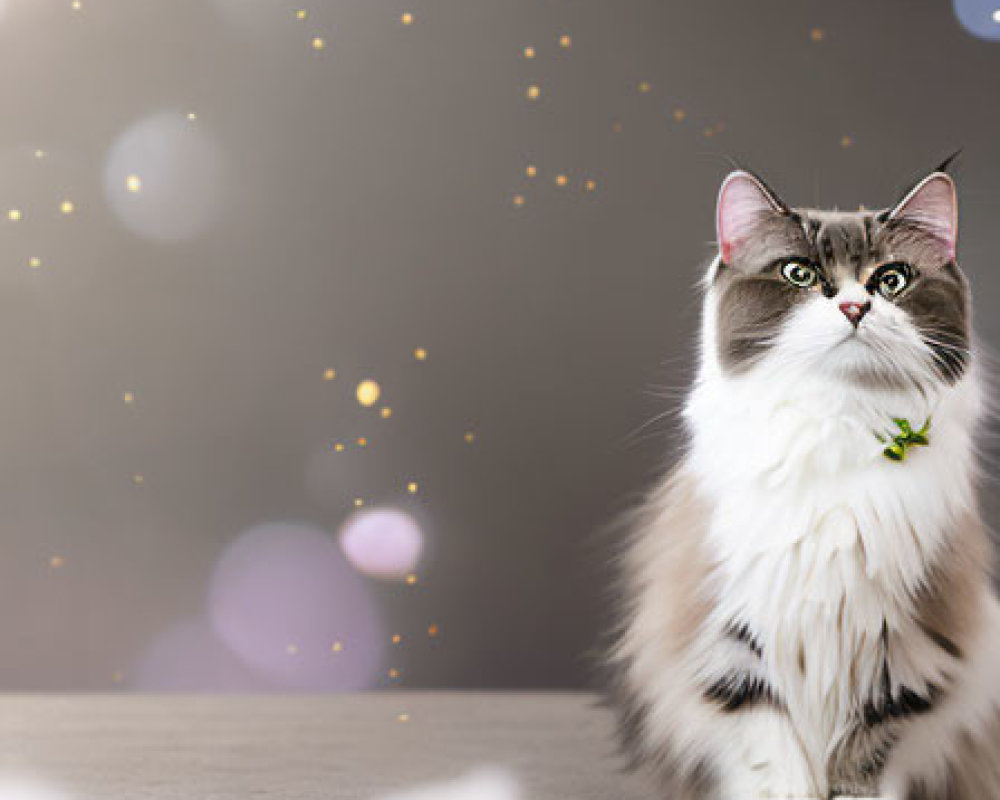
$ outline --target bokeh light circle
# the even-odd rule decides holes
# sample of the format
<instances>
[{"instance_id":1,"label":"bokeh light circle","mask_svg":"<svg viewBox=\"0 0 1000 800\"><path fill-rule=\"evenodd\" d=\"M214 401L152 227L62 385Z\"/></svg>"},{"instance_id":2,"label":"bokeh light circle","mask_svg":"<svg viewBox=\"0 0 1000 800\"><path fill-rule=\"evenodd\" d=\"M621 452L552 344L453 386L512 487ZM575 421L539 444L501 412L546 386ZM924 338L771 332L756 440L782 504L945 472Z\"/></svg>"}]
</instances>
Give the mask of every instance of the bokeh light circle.
<instances>
[{"instance_id":1,"label":"bokeh light circle","mask_svg":"<svg viewBox=\"0 0 1000 800\"><path fill-rule=\"evenodd\" d=\"M401 579L416 569L424 549L424 536L419 526L413 518L400 510L383 508L357 512L347 519L341 529L339 539L342 550L350 563L359 571L372 577L394 580Z\"/></svg>"},{"instance_id":2,"label":"bokeh light circle","mask_svg":"<svg viewBox=\"0 0 1000 800\"><path fill-rule=\"evenodd\" d=\"M107 156L104 177L105 195L117 218L131 231L144 238L166 242L187 241L204 232L217 219L222 203L224 172L221 153L211 138L181 112L160 112L141 119L126 130L113 144Z\"/></svg>"},{"instance_id":3,"label":"bokeh light circle","mask_svg":"<svg viewBox=\"0 0 1000 800\"><path fill-rule=\"evenodd\" d=\"M378 382L372 379L364 379L356 386L356 398L358 403L364 407L370 407L376 404L381 396L381 388Z\"/></svg>"},{"instance_id":4,"label":"bokeh light circle","mask_svg":"<svg viewBox=\"0 0 1000 800\"><path fill-rule=\"evenodd\" d=\"M13 774L0 774L0 800L69 800L69 795L52 784L30 777Z\"/></svg>"},{"instance_id":5,"label":"bokeh light circle","mask_svg":"<svg viewBox=\"0 0 1000 800\"><path fill-rule=\"evenodd\" d=\"M1000 0L954 0L953 6L956 16L964 28L973 35L983 39L994 41L1000 41Z\"/></svg>"},{"instance_id":6,"label":"bokeh light circle","mask_svg":"<svg viewBox=\"0 0 1000 800\"><path fill-rule=\"evenodd\" d=\"M509 770L492 767L483 767L472 771L454 780L397 792L382 796L379 800L471 800L522 800L524 793L520 782Z\"/></svg>"},{"instance_id":7,"label":"bokeh light circle","mask_svg":"<svg viewBox=\"0 0 1000 800\"><path fill-rule=\"evenodd\" d=\"M282 686L299 689L345 691L367 688L379 677L384 636L374 602L360 576L349 566L331 536L312 525L282 522L258 525L244 532L226 549L216 564L209 589L209 613L212 627L221 640L246 663L263 672Z\"/></svg>"}]
</instances>

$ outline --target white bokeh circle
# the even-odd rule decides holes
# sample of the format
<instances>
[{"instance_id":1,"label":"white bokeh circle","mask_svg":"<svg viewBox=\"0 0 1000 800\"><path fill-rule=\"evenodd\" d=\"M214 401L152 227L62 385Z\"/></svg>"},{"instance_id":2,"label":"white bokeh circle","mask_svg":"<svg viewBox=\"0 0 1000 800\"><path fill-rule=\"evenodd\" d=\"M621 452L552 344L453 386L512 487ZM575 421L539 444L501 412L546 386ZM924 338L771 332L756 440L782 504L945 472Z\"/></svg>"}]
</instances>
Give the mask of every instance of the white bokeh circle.
<instances>
[{"instance_id":1,"label":"white bokeh circle","mask_svg":"<svg viewBox=\"0 0 1000 800\"><path fill-rule=\"evenodd\" d=\"M2 773L0 777L0 800L70 800L69 795L52 784L33 777L16 774Z\"/></svg>"},{"instance_id":2,"label":"white bokeh circle","mask_svg":"<svg viewBox=\"0 0 1000 800\"><path fill-rule=\"evenodd\" d=\"M340 545L347 559L354 568L366 575L382 579L397 580L405 577L416 569L424 549L424 536L417 522L406 513L395 509L383 508L357 512L347 519L341 528L339 536Z\"/></svg>"},{"instance_id":3,"label":"white bokeh circle","mask_svg":"<svg viewBox=\"0 0 1000 800\"><path fill-rule=\"evenodd\" d=\"M222 206L224 176L223 157L212 138L200 128L200 124L177 110L152 114L134 123L115 140L107 156L104 174L105 194L110 207L125 227L143 238L165 242L189 241L207 230L217 218Z\"/></svg>"}]
</instances>

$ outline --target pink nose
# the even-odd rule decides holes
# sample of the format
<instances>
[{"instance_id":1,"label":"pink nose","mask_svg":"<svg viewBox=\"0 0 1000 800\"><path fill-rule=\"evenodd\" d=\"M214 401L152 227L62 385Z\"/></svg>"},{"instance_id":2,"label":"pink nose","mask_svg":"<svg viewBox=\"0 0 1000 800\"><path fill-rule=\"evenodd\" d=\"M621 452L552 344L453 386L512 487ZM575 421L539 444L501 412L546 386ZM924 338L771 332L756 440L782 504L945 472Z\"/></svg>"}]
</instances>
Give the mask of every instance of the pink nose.
<instances>
[{"instance_id":1,"label":"pink nose","mask_svg":"<svg viewBox=\"0 0 1000 800\"><path fill-rule=\"evenodd\" d=\"M871 308L871 302L867 301L863 303L851 301L839 303L839 308L855 328L857 327L864 316Z\"/></svg>"}]
</instances>

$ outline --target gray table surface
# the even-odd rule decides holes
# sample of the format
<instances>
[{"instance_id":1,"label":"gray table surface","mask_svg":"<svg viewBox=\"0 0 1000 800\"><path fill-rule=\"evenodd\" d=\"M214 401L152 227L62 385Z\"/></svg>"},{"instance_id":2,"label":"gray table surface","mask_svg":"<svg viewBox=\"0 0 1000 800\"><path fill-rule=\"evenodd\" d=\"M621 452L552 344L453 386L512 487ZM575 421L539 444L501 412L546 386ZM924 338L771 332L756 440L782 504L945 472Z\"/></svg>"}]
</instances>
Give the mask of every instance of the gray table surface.
<instances>
[{"instance_id":1,"label":"gray table surface","mask_svg":"<svg viewBox=\"0 0 1000 800\"><path fill-rule=\"evenodd\" d=\"M637 778L622 775L612 740L610 714L594 706L594 698L586 694L402 692L355 695L223 696L153 695L0 695L0 792L10 775L39 779L62 790L70 800L168 798L285 798L292 799L373 798L429 786L429 796L452 799L452 794L433 785L453 780L483 766L501 769L517 783L521 800L650 800ZM484 800L493 800L494 792L475 791ZM460 800L480 800L463 793Z\"/></svg>"}]
</instances>

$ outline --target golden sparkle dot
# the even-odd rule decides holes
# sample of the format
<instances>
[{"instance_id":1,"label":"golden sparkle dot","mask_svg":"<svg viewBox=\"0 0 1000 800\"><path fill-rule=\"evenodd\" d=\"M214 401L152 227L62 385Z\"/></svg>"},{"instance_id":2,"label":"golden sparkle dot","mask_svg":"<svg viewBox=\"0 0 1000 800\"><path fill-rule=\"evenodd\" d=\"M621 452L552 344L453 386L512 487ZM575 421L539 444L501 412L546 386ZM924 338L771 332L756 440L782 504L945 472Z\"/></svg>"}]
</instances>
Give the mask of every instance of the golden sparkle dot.
<instances>
[{"instance_id":1,"label":"golden sparkle dot","mask_svg":"<svg viewBox=\"0 0 1000 800\"><path fill-rule=\"evenodd\" d=\"M194 112L189 112L187 115L187 120L192 122L197 120L197 114Z\"/></svg>"},{"instance_id":2,"label":"golden sparkle dot","mask_svg":"<svg viewBox=\"0 0 1000 800\"><path fill-rule=\"evenodd\" d=\"M54 569L60 568L65 565L65 560L63 557L55 555L50 558L49 563L50 567Z\"/></svg>"},{"instance_id":3,"label":"golden sparkle dot","mask_svg":"<svg viewBox=\"0 0 1000 800\"><path fill-rule=\"evenodd\" d=\"M299 649L297 645L293 644L289 644L286 648L286 653L290 656L294 656L299 653Z\"/></svg>"},{"instance_id":4,"label":"golden sparkle dot","mask_svg":"<svg viewBox=\"0 0 1000 800\"><path fill-rule=\"evenodd\" d=\"M564 174L560 174L555 177L555 182L557 186L564 187L568 184L568 177Z\"/></svg>"},{"instance_id":5,"label":"golden sparkle dot","mask_svg":"<svg viewBox=\"0 0 1000 800\"><path fill-rule=\"evenodd\" d=\"M339 641L335 641L331 646L331 651L335 653L340 653L343 649L343 644Z\"/></svg>"},{"instance_id":6,"label":"golden sparkle dot","mask_svg":"<svg viewBox=\"0 0 1000 800\"><path fill-rule=\"evenodd\" d=\"M342 452L345 450L345 446L342 442L338 442L334 444L334 450L337 452Z\"/></svg>"},{"instance_id":7,"label":"golden sparkle dot","mask_svg":"<svg viewBox=\"0 0 1000 800\"><path fill-rule=\"evenodd\" d=\"M296 19L300 20L304 20L308 17L308 13L306 9L298 9L295 13Z\"/></svg>"},{"instance_id":8,"label":"golden sparkle dot","mask_svg":"<svg viewBox=\"0 0 1000 800\"><path fill-rule=\"evenodd\" d=\"M572 43L572 39L570 35L564 34L559 39L559 43L560 47L565 48L571 47Z\"/></svg>"},{"instance_id":9,"label":"golden sparkle dot","mask_svg":"<svg viewBox=\"0 0 1000 800\"><path fill-rule=\"evenodd\" d=\"M317 36L312 39L311 45L315 51L323 51L326 47L326 40L322 37Z\"/></svg>"},{"instance_id":10,"label":"golden sparkle dot","mask_svg":"<svg viewBox=\"0 0 1000 800\"><path fill-rule=\"evenodd\" d=\"M397 720L401 723L405 723L409 722L410 718L409 713L401 713L397 716Z\"/></svg>"},{"instance_id":11,"label":"golden sparkle dot","mask_svg":"<svg viewBox=\"0 0 1000 800\"><path fill-rule=\"evenodd\" d=\"M391 417L393 413L391 407L387 406L380 409L380 415L383 419L387 419Z\"/></svg>"},{"instance_id":12,"label":"golden sparkle dot","mask_svg":"<svg viewBox=\"0 0 1000 800\"><path fill-rule=\"evenodd\" d=\"M652 87L650 83L646 81L641 81L638 85L638 91L641 93L648 93Z\"/></svg>"},{"instance_id":13,"label":"golden sparkle dot","mask_svg":"<svg viewBox=\"0 0 1000 800\"><path fill-rule=\"evenodd\" d=\"M428 633L429 637L435 637L439 635L440 630L438 624L431 624L428 628Z\"/></svg>"},{"instance_id":14,"label":"golden sparkle dot","mask_svg":"<svg viewBox=\"0 0 1000 800\"><path fill-rule=\"evenodd\" d=\"M519 208L524 206L525 202L524 196L519 194L515 194L512 199L512 203L514 206Z\"/></svg>"},{"instance_id":15,"label":"golden sparkle dot","mask_svg":"<svg viewBox=\"0 0 1000 800\"><path fill-rule=\"evenodd\" d=\"M135 193L141 192L142 182L140 176L133 174L126 177L126 186L128 192Z\"/></svg>"},{"instance_id":16,"label":"golden sparkle dot","mask_svg":"<svg viewBox=\"0 0 1000 800\"><path fill-rule=\"evenodd\" d=\"M75 212L75 205L72 201L67 199L62 201L60 205L60 211L64 214L69 215Z\"/></svg>"},{"instance_id":17,"label":"golden sparkle dot","mask_svg":"<svg viewBox=\"0 0 1000 800\"><path fill-rule=\"evenodd\" d=\"M335 379L336 375L336 370L332 368L326 368L323 373L323 380L327 381L331 381Z\"/></svg>"},{"instance_id":18,"label":"golden sparkle dot","mask_svg":"<svg viewBox=\"0 0 1000 800\"><path fill-rule=\"evenodd\" d=\"M407 485L407 491L411 494L416 494L419 488L417 482L409 482Z\"/></svg>"},{"instance_id":19,"label":"golden sparkle dot","mask_svg":"<svg viewBox=\"0 0 1000 800\"><path fill-rule=\"evenodd\" d=\"M28 259L28 264L30 268L36 269L41 267L42 263L40 257L33 256Z\"/></svg>"},{"instance_id":20,"label":"golden sparkle dot","mask_svg":"<svg viewBox=\"0 0 1000 800\"><path fill-rule=\"evenodd\" d=\"M525 59L530 59L534 58L536 53L534 47L530 46L523 47L523 55Z\"/></svg>"},{"instance_id":21,"label":"golden sparkle dot","mask_svg":"<svg viewBox=\"0 0 1000 800\"><path fill-rule=\"evenodd\" d=\"M123 400L126 405L132 405L135 401L135 397L133 392L128 391L123 394Z\"/></svg>"},{"instance_id":22,"label":"golden sparkle dot","mask_svg":"<svg viewBox=\"0 0 1000 800\"><path fill-rule=\"evenodd\" d=\"M527 177L532 178L536 177L537 173L537 169L534 165L528 164L525 169L525 173Z\"/></svg>"},{"instance_id":23,"label":"golden sparkle dot","mask_svg":"<svg viewBox=\"0 0 1000 800\"><path fill-rule=\"evenodd\" d=\"M405 12L401 14L400 20L403 25L412 25L414 21L413 14L409 12Z\"/></svg>"},{"instance_id":24,"label":"golden sparkle dot","mask_svg":"<svg viewBox=\"0 0 1000 800\"><path fill-rule=\"evenodd\" d=\"M356 441L357 445L362 448L367 446L368 442L367 437L359 437Z\"/></svg>"},{"instance_id":25,"label":"golden sparkle dot","mask_svg":"<svg viewBox=\"0 0 1000 800\"><path fill-rule=\"evenodd\" d=\"M686 111L682 108L675 108L672 112L673 119L678 122L683 121L686 117Z\"/></svg>"},{"instance_id":26,"label":"golden sparkle dot","mask_svg":"<svg viewBox=\"0 0 1000 800\"><path fill-rule=\"evenodd\" d=\"M355 498L353 502L354 506L359 508L363 506L364 502L363 498L357 497L359 498Z\"/></svg>"},{"instance_id":27,"label":"golden sparkle dot","mask_svg":"<svg viewBox=\"0 0 1000 800\"><path fill-rule=\"evenodd\" d=\"M596 188L596 181L592 179L587 179L584 184L585 191L594 191Z\"/></svg>"},{"instance_id":28,"label":"golden sparkle dot","mask_svg":"<svg viewBox=\"0 0 1000 800\"><path fill-rule=\"evenodd\" d=\"M381 390L380 386L375 380L369 379L365 379L358 384L356 390L356 397L359 404L364 407L371 407L377 403L381 395Z\"/></svg>"},{"instance_id":29,"label":"golden sparkle dot","mask_svg":"<svg viewBox=\"0 0 1000 800\"><path fill-rule=\"evenodd\" d=\"M81 0L72 0L71 4L71 8L78 11L82 9L82 4Z\"/></svg>"},{"instance_id":30,"label":"golden sparkle dot","mask_svg":"<svg viewBox=\"0 0 1000 800\"><path fill-rule=\"evenodd\" d=\"M824 38L824 31L820 28L813 28L810 32L810 37L813 42L821 42Z\"/></svg>"},{"instance_id":31,"label":"golden sparkle dot","mask_svg":"<svg viewBox=\"0 0 1000 800\"><path fill-rule=\"evenodd\" d=\"M426 360L428 354L426 349L422 347L419 347L414 350L413 354L415 359L419 361L423 361Z\"/></svg>"},{"instance_id":32,"label":"golden sparkle dot","mask_svg":"<svg viewBox=\"0 0 1000 800\"><path fill-rule=\"evenodd\" d=\"M841 137L840 143L841 147L846 148L853 146L853 137L845 135Z\"/></svg>"},{"instance_id":33,"label":"golden sparkle dot","mask_svg":"<svg viewBox=\"0 0 1000 800\"><path fill-rule=\"evenodd\" d=\"M526 91L526 97L530 100L536 100L540 97L541 91L539 86L535 85L530 85Z\"/></svg>"},{"instance_id":34,"label":"golden sparkle dot","mask_svg":"<svg viewBox=\"0 0 1000 800\"><path fill-rule=\"evenodd\" d=\"M123 672L115 672L112 676L112 681L117 684L123 683L124 677Z\"/></svg>"},{"instance_id":35,"label":"golden sparkle dot","mask_svg":"<svg viewBox=\"0 0 1000 800\"><path fill-rule=\"evenodd\" d=\"M141 474L135 474L132 478L134 485L142 485L144 482L144 476Z\"/></svg>"},{"instance_id":36,"label":"golden sparkle dot","mask_svg":"<svg viewBox=\"0 0 1000 800\"><path fill-rule=\"evenodd\" d=\"M416 574L412 573L406 576L405 581L408 585L412 586L417 584L418 578Z\"/></svg>"},{"instance_id":37,"label":"golden sparkle dot","mask_svg":"<svg viewBox=\"0 0 1000 800\"><path fill-rule=\"evenodd\" d=\"M623 126L621 122L616 121L612 125L612 131L615 133L621 133L623 130Z\"/></svg>"},{"instance_id":38,"label":"golden sparkle dot","mask_svg":"<svg viewBox=\"0 0 1000 800\"><path fill-rule=\"evenodd\" d=\"M10 209L7 215L9 220L15 222L20 221L23 217L22 212L18 209Z\"/></svg>"},{"instance_id":39,"label":"golden sparkle dot","mask_svg":"<svg viewBox=\"0 0 1000 800\"><path fill-rule=\"evenodd\" d=\"M475 440L475 433L469 431L464 434L464 441L468 444L472 444Z\"/></svg>"},{"instance_id":40,"label":"golden sparkle dot","mask_svg":"<svg viewBox=\"0 0 1000 800\"><path fill-rule=\"evenodd\" d=\"M401 635L399 634L394 634L391 640L394 645L397 645L401 643L402 639Z\"/></svg>"},{"instance_id":41,"label":"golden sparkle dot","mask_svg":"<svg viewBox=\"0 0 1000 800\"><path fill-rule=\"evenodd\" d=\"M43 149L36 149L34 153L35 158L40 160L46 157L46 153Z\"/></svg>"},{"instance_id":42,"label":"golden sparkle dot","mask_svg":"<svg viewBox=\"0 0 1000 800\"><path fill-rule=\"evenodd\" d=\"M399 678L399 670L395 668L390 668L388 671L388 676L391 680L395 680Z\"/></svg>"}]
</instances>

